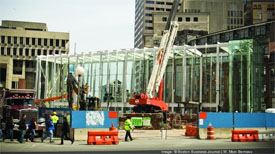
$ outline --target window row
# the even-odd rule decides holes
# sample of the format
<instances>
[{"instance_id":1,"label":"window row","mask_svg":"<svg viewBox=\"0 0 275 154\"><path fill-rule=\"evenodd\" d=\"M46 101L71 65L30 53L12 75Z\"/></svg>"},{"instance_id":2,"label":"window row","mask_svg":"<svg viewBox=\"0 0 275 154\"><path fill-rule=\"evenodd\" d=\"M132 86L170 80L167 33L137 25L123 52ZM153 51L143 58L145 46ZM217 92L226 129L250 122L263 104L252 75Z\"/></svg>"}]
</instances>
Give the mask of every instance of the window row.
<instances>
[{"instance_id":1,"label":"window row","mask_svg":"<svg viewBox=\"0 0 275 154\"><path fill-rule=\"evenodd\" d=\"M228 16L231 17L242 17L243 16L243 12L241 11L228 11Z\"/></svg>"},{"instance_id":2,"label":"window row","mask_svg":"<svg viewBox=\"0 0 275 154\"><path fill-rule=\"evenodd\" d=\"M242 26L243 22L243 19L241 18L227 18L227 24L241 24Z\"/></svg>"},{"instance_id":3,"label":"window row","mask_svg":"<svg viewBox=\"0 0 275 154\"><path fill-rule=\"evenodd\" d=\"M153 0L146 0L146 3L149 4L155 4L166 5L164 4L169 5L173 5L173 3L171 2L165 2L167 3L159 1L154 2ZM179 3L179 5L180 5L180 4Z\"/></svg>"},{"instance_id":4,"label":"window row","mask_svg":"<svg viewBox=\"0 0 275 154\"><path fill-rule=\"evenodd\" d=\"M47 45L52 46L58 46L65 47L67 41L68 43L68 40L51 39L43 38L45 39L39 38L22 37L3 36L1 36L1 43L15 44L19 44L24 45L22 44L31 45L40 45L49 46Z\"/></svg>"},{"instance_id":5,"label":"window row","mask_svg":"<svg viewBox=\"0 0 275 154\"><path fill-rule=\"evenodd\" d=\"M34 49L25 49L25 50L22 48L6 48L5 50L5 47L2 47L0 48L1 52L0 50L1 55L5 55L9 56L13 55L22 56L33 56L44 55L51 54L51 55L55 54L59 54L60 52L60 50L56 50L52 51L37 49L38 50ZM67 52L65 51L61 51L61 53L65 54Z\"/></svg>"},{"instance_id":6,"label":"window row","mask_svg":"<svg viewBox=\"0 0 275 154\"><path fill-rule=\"evenodd\" d=\"M198 9L185 9L185 12L188 13L200 13L200 10Z\"/></svg>"},{"instance_id":7,"label":"window row","mask_svg":"<svg viewBox=\"0 0 275 154\"><path fill-rule=\"evenodd\" d=\"M186 22L190 22L191 21L191 17L186 17L185 20ZM193 17L193 22L198 22L198 17ZM183 21L183 17L178 17L178 22L182 22ZM162 17L162 21L165 22L167 21L167 17Z\"/></svg>"}]
</instances>

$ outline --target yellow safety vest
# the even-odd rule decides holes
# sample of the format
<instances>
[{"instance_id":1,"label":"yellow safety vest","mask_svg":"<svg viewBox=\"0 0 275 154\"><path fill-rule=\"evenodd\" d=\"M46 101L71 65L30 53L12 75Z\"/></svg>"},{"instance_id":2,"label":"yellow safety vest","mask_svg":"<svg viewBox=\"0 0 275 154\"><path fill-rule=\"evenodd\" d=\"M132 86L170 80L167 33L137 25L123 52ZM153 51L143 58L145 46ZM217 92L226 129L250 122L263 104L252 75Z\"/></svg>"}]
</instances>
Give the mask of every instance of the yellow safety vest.
<instances>
[{"instance_id":1,"label":"yellow safety vest","mask_svg":"<svg viewBox=\"0 0 275 154\"><path fill-rule=\"evenodd\" d=\"M51 117L53 118L52 119L53 123L55 123L56 124L59 119L59 117L55 115Z\"/></svg>"}]
</instances>

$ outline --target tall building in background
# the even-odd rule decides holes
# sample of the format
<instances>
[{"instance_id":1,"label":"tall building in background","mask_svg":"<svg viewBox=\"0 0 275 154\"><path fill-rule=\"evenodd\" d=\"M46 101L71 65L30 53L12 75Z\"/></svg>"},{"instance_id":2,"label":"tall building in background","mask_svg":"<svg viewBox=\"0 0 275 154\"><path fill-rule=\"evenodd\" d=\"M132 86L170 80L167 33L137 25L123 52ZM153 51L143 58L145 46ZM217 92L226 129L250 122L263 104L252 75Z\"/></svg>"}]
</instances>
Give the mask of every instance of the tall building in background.
<instances>
[{"instance_id":1,"label":"tall building in background","mask_svg":"<svg viewBox=\"0 0 275 154\"><path fill-rule=\"evenodd\" d=\"M141 48L146 47L146 42L150 41L152 38L153 33L154 29L153 22L153 12L170 12L171 8L173 4L173 0L161 0L157 1L153 0L136 0L135 3L135 32L134 47L137 48Z\"/></svg>"},{"instance_id":2,"label":"tall building in background","mask_svg":"<svg viewBox=\"0 0 275 154\"><path fill-rule=\"evenodd\" d=\"M184 0L183 9L184 7L184 12L199 12L203 13L208 12L210 17L209 18L209 25L210 27L209 32L211 33L224 30L231 29L243 26L244 24L244 2L241 0Z\"/></svg>"},{"instance_id":3,"label":"tall building in background","mask_svg":"<svg viewBox=\"0 0 275 154\"><path fill-rule=\"evenodd\" d=\"M252 24L255 24L267 21L270 21L275 19L275 12L274 8L275 2L274 0L252 0L251 8L252 10Z\"/></svg>"},{"instance_id":4,"label":"tall building in background","mask_svg":"<svg viewBox=\"0 0 275 154\"><path fill-rule=\"evenodd\" d=\"M48 31L47 25L44 23L31 22L15 21L3 20L0 29L0 88L4 88L29 89L35 89L36 61L36 57L40 55L59 54L69 54L69 33L57 32L52 32ZM55 73L54 71L49 73Z\"/></svg>"}]
</instances>

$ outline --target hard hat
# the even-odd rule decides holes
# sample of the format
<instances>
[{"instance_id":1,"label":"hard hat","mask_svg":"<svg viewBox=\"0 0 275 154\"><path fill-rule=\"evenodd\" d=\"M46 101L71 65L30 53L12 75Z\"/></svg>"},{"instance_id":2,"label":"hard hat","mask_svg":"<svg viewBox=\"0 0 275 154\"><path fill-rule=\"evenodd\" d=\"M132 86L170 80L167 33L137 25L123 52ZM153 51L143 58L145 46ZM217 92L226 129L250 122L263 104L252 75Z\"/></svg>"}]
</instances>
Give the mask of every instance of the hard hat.
<instances>
[{"instance_id":1,"label":"hard hat","mask_svg":"<svg viewBox=\"0 0 275 154\"><path fill-rule=\"evenodd\" d=\"M54 115L56 115L56 112L53 112Z\"/></svg>"}]
</instances>

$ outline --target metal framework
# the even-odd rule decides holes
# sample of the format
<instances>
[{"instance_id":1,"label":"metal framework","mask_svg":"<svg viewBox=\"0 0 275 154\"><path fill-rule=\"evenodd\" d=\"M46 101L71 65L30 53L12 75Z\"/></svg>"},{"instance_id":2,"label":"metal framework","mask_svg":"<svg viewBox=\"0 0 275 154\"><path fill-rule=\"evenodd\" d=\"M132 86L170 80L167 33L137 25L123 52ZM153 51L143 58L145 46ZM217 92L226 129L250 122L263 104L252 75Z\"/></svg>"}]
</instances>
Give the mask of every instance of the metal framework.
<instances>
[{"instance_id":1,"label":"metal framework","mask_svg":"<svg viewBox=\"0 0 275 154\"><path fill-rule=\"evenodd\" d=\"M43 94L43 98L62 95L66 90L65 80L68 72L73 72L76 67L81 64L84 68L85 72L82 80L89 85L89 95L98 97L102 100L105 93L112 93L114 100L110 106L123 112L127 110L132 106L127 103L133 92L137 92L137 89L144 90L148 82L156 54L157 48L146 48L142 49L127 49L107 51L100 51L67 55L65 54L55 55L39 56L37 60L36 89L37 93L36 98L41 99ZM251 85L250 80L251 73L250 60L251 52L233 53L230 48L230 43L219 43L217 44L211 44L188 46L189 45L179 46L173 46L172 50L169 56L168 66L164 78L164 90L163 99L168 105L172 112L178 105L175 99L180 95L180 101L200 104L201 109L206 108L213 108L217 112L220 105L224 105L225 100L221 98L221 82L224 90L228 91L228 103L230 113L235 110L233 99L233 66L234 64L233 57L237 55L245 55L247 58L246 73L248 80L246 80L247 85ZM246 112L251 112L251 104L250 100L251 86L246 86L247 100ZM173 75L179 75L180 79L174 82ZM225 69L229 69L228 74L222 73ZM228 83L222 78L227 76ZM228 85L228 89L224 89L224 84ZM242 92L241 102L243 103L243 94ZM107 106L103 101L102 107ZM179 69L176 74L174 68ZM242 104L240 109L243 110L243 104ZM244 77L243 72L240 77ZM177 92L176 96L173 92ZM243 64L240 69L243 69ZM180 106L183 107L182 103Z\"/></svg>"}]
</instances>

